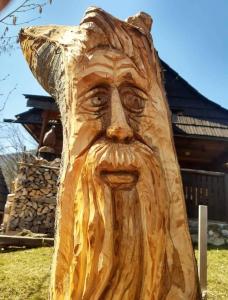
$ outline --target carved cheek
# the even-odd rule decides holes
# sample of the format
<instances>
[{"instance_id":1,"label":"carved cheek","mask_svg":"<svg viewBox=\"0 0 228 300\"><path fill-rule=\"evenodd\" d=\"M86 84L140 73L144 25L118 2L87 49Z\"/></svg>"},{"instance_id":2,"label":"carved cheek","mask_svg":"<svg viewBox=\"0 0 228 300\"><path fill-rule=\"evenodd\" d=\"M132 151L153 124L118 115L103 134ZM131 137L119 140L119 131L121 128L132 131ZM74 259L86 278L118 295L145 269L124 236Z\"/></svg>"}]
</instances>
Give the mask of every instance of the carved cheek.
<instances>
[{"instance_id":1,"label":"carved cheek","mask_svg":"<svg viewBox=\"0 0 228 300\"><path fill-rule=\"evenodd\" d=\"M139 133L140 119L140 117L135 117L137 116L131 115L133 114L125 110L125 113L127 121L130 127L134 132Z\"/></svg>"},{"instance_id":2,"label":"carved cheek","mask_svg":"<svg viewBox=\"0 0 228 300\"><path fill-rule=\"evenodd\" d=\"M148 101L146 106L145 107L143 115L141 116L139 121L138 124L138 132L139 134L147 144L147 145L151 147L155 146L153 144L154 136L156 135L155 130L156 132L156 126L158 126L158 118L157 113L152 104L151 101Z\"/></svg>"},{"instance_id":3,"label":"carved cheek","mask_svg":"<svg viewBox=\"0 0 228 300\"><path fill-rule=\"evenodd\" d=\"M145 118L144 119L144 114L143 112L139 114L137 113L129 112L129 111L125 109L125 113L127 121L129 125L136 134L142 135L144 131L143 127L143 123Z\"/></svg>"},{"instance_id":4,"label":"carved cheek","mask_svg":"<svg viewBox=\"0 0 228 300\"><path fill-rule=\"evenodd\" d=\"M83 152L87 150L98 136L99 136L102 131L103 126L102 124L102 120L100 119L93 119L88 121L88 120L80 118L78 118L76 124L75 132L74 132L71 141L72 139L72 145L70 145L71 150L76 154L76 157L80 156Z\"/></svg>"}]
</instances>

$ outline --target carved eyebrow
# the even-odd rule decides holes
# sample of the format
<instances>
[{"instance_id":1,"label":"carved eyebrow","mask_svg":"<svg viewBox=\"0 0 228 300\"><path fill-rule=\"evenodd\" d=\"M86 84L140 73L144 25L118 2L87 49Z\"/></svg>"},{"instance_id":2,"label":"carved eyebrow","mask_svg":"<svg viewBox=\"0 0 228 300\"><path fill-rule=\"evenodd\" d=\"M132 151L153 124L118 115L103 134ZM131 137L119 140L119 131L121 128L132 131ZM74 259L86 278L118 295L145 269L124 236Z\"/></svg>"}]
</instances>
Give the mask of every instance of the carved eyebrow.
<instances>
[{"instance_id":1,"label":"carved eyebrow","mask_svg":"<svg viewBox=\"0 0 228 300\"><path fill-rule=\"evenodd\" d=\"M83 97L83 98L87 99L95 95L100 92L104 92L106 93L111 89L107 86L103 85L101 86L97 86L93 87L89 90L88 91L84 91L83 93L79 95L79 98Z\"/></svg>"},{"instance_id":2,"label":"carved eyebrow","mask_svg":"<svg viewBox=\"0 0 228 300\"><path fill-rule=\"evenodd\" d=\"M147 100L148 100L148 95L141 89L137 87L130 85L125 85L121 87L120 88L123 93L125 89L127 89L126 92L129 92L129 88L135 93L141 97L142 99Z\"/></svg>"}]
</instances>

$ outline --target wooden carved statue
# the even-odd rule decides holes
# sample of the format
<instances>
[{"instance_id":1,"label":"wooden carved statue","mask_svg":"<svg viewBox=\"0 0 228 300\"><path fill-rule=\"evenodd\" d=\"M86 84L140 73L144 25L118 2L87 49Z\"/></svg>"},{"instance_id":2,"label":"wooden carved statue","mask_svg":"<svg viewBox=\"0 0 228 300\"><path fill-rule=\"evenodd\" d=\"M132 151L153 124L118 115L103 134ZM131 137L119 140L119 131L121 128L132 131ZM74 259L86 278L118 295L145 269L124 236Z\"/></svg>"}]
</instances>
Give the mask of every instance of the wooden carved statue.
<instances>
[{"instance_id":1,"label":"wooden carved statue","mask_svg":"<svg viewBox=\"0 0 228 300\"><path fill-rule=\"evenodd\" d=\"M159 62L150 34L152 20L147 14L141 13L124 21L118 20L101 9L92 7L87 10L79 26L45 26L27 28L21 31L20 38L23 51L33 73L40 83L56 100L60 109L63 126L63 157L58 202L56 242L52 273L50 299L99 300L159 300L200 299L195 261L188 229L180 173L173 143L169 111L164 90Z\"/></svg>"}]
</instances>

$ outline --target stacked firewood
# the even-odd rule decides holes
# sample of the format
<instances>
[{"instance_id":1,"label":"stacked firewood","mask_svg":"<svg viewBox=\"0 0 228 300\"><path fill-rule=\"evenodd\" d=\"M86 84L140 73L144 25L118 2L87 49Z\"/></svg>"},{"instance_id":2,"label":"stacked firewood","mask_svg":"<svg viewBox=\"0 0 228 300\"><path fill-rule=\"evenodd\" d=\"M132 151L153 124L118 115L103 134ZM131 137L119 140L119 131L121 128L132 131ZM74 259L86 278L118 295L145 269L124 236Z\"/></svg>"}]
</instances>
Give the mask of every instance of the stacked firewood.
<instances>
[{"instance_id":1,"label":"stacked firewood","mask_svg":"<svg viewBox=\"0 0 228 300\"><path fill-rule=\"evenodd\" d=\"M57 184L59 172L59 167L60 161L57 159L51 162L47 162L46 160L34 158L33 162L27 163L24 162L20 164L19 172L15 184L15 194L6 231L19 231L26 229L36 233L46 233L51 236L54 231L55 214L56 202Z\"/></svg>"}]
</instances>

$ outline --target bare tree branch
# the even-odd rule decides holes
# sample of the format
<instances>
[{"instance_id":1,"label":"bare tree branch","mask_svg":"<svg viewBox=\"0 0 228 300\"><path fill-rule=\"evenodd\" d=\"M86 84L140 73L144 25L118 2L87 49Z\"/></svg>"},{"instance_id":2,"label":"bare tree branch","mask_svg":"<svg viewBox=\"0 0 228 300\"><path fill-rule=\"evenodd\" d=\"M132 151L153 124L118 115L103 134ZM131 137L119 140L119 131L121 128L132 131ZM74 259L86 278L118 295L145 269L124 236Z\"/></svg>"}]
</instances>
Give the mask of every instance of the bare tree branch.
<instances>
[{"instance_id":1,"label":"bare tree branch","mask_svg":"<svg viewBox=\"0 0 228 300\"><path fill-rule=\"evenodd\" d=\"M25 0L15 9L1 19L0 20L1 23L5 20L14 16L19 13L24 12L26 12L37 9L37 8L44 7L47 3L46 1L41 3L34 3L30 1L32 0ZM10 25L12 25L11 23Z\"/></svg>"},{"instance_id":2,"label":"bare tree branch","mask_svg":"<svg viewBox=\"0 0 228 300\"><path fill-rule=\"evenodd\" d=\"M5 99L1 105L0 110L1 113L4 109L8 100L12 93L16 90L17 84L14 86L15 87L11 89L8 93ZM4 95L5 94L1 94L0 97Z\"/></svg>"},{"instance_id":3,"label":"bare tree branch","mask_svg":"<svg viewBox=\"0 0 228 300\"><path fill-rule=\"evenodd\" d=\"M31 22L36 20L41 18L39 17L31 19L30 19L26 21L18 23L12 24L16 26L17 26L26 24L31 23ZM3 24L8 25L12 25L11 23L3 22L2 21ZM8 37L3 37L6 38Z\"/></svg>"},{"instance_id":4,"label":"bare tree branch","mask_svg":"<svg viewBox=\"0 0 228 300\"><path fill-rule=\"evenodd\" d=\"M19 124L6 124L6 125L3 131L1 127L1 132L4 132L4 138L3 140L0 135L0 168L1 166L9 191L12 185L12 181L14 180L17 173L18 167L18 161L20 161L24 155L26 147L25 146L25 142L29 143L33 148L37 148L37 144L31 137L27 138L25 134L23 134Z\"/></svg>"},{"instance_id":5,"label":"bare tree branch","mask_svg":"<svg viewBox=\"0 0 228 300\"><path fill-rule=\"evenodd\" d=\"M37 13L42 13L43 7L47 5L48 1L51 4L52 1L44 0L23 0L20 5L19 5L14 9L4 16L0 18L0 56L4 52L9 52L13 49L17 47L16 45L18 37L17 35L9 35L9 31L11 27L19 26L25 24L32 22L40 18L40 17L33 18L29 17L29 12L32 11L37 10ZM1 100L0 108L0 112L3 111L9 98L13 92L16 88L16 84L7 94L1 91L0 94L0 102ZM9 76L8 74L2 78L0 78L0 82L5 81ZM24 16L19 23L18 21L19 17ZM7 4L6 2L2 3L2 8ZM3 100L4 96L6 98Z\"/></svg>"},{"instance_id":6,"label":"bare tree branch","mask_svg":"<svg viewBox=\"0 0 228 300\"><path fill-rule=\"evenodd\" d=\"M8 185L10 188L12 180L14 180L17 169L17 164L18 160L22 157L25 147L25 143L31 145L35 148L37 145L32 139L31 137L26 137L26 135L22 134L22 130L21 125L13 124L7 124L0 121L0 164L1 166ZM52 0L23 0L20 5L15 8L11 12L0 18L0 55L4 52L8 51L14 48L16 44L17 35L13 34L8 34L10 33L10 29L23 24L27 24L33 21L38 19L40 17L33 18L28 14L36 9L38 14L41 14L45 5L49 2L51 4ZM15 85L7 94L1 91L0 94L0 113L4 110L7 102L12 94L16 89L17 85ZM9 74L8 74L1 78L0 77L0 82L3 86L4 81L8 80ZM5 3L1 3L2 5Z\"/></svg>"},{"instance_id":7,"label":"bare tree branch","mask_svg":"<svg viewBox=\"0 0 228 300\"><path fill-rule=\"evenodd\" d=\"M0 25L3 24L2 28L0 27L0 42L1 40L0 47L0 54L11 50L14 48L13 44L15 44L17 40L17 36L13 35L9 36L10 27L20 26L26 24L30 23L40 18L41 17L37 17L33 18L29 17L29 12L36 10L39 15L43 12L43 8L49 3L50 5L53 1L43 0L25 0L20 3L21 4L0 19Z\"/></svg>"},{"instance_id":8,"label":"bare tree branch","mask_svg":"<svg viewBox=\"0 0 228 300\"><path fill-rule=\"evenodd\" d=\"M3 81L4 81L11 75L8 74L6 75L2 78L1 77L0 82Z\"/></svg>"}]
</instances>

